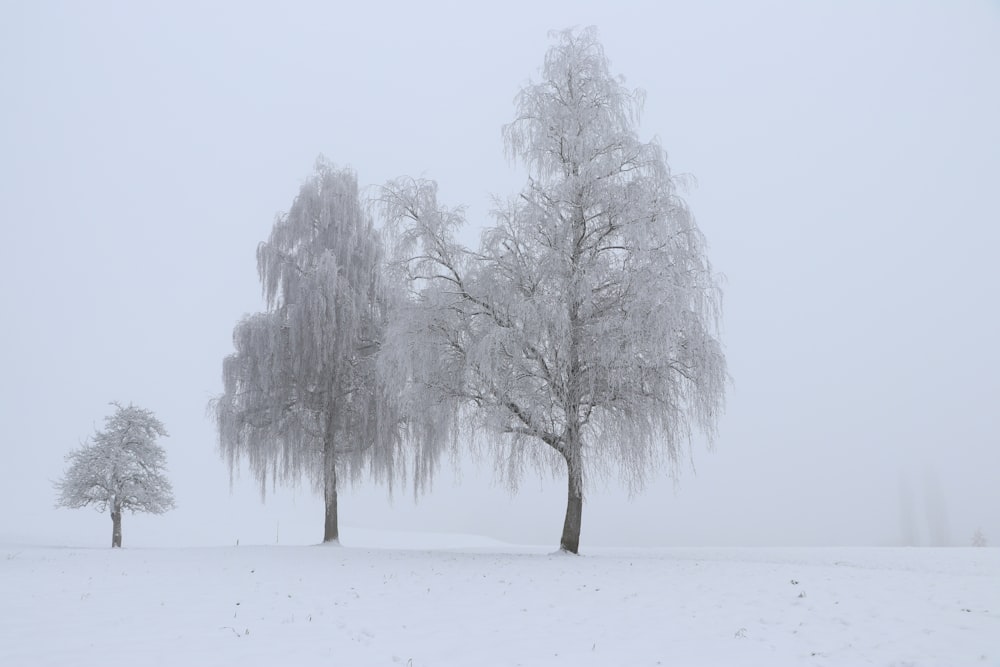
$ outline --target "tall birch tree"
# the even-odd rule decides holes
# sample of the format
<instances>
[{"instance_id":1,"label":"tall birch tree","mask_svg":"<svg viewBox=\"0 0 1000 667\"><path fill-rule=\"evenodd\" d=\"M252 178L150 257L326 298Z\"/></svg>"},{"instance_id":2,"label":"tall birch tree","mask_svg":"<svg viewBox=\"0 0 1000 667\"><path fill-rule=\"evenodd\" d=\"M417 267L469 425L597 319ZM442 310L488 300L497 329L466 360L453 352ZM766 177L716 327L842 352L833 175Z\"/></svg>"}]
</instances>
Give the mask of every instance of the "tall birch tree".
<instances>
[{"instance_id":1,"label":"tall birch tree","mask_svg":"<svg viewBox=\"0 0 1000 667\"><path fill-rule=\"evenodd\" d=\"M425 416L425 429L413 432L416 439L436 439L477 432L491 446L499 472L514 488L526 466L549 467L567 476L567 505L560 542L565 551L578 553L586 478L616 471L631 490L639 490L651 474L665 466L673 471L695 428L712 438L724 401L728 371L718 336L721 294L707 256L705 239L679 192L659 143L639 140L636 129L644 97L613 75L595 30L559 32L544 59L541 81L525 86L516 97L516 119L502 130L508 156L525 164L529 183L515 198L499 203L477 253L460 246L454 235L464 222L463 209L441 205L433 181L400 179L387 185L380 202L393 230L393 268L410 290L393 321L384 363L411 379L410 414Z\"/></svg>"},{"instance_id":2,"label":"tall birch tree","mask_svg":"<svg viewBox=\"0 0 1000 667\"><path fill-rule=\"evenodd\" d=\"M391 393L376 373L375 359L386 326L386 305L380 282L382 242L360 202L356 177L350 170L338 170L320 157L313 176L302 185L287 214L278 217L268 240L258 246L257 264L267 311L245 317L236 325L233 336L235 351L223 361L224 393L214 401L221 450L233 473L245 462L265 493L268 482L296 483L305 478L323 493L325 512L323 542L339 542L337 495L339 476L369 474L380 479L392 479L396 473L399 421Z\"/></svg>"}]
</instances>

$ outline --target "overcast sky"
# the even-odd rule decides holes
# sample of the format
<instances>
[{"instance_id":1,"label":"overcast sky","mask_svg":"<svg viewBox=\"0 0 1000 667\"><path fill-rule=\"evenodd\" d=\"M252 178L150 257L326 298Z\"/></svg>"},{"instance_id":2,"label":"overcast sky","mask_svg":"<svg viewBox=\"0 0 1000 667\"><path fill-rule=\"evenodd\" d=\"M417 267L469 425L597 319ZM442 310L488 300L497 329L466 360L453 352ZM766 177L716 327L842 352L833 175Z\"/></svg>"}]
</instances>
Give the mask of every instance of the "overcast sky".
<instances>
[{"instance_id":1,"label":"overcast sky","mask_svg":"<svg viewBox=\"0 0 1000 667\"><path fill-rule=\"evenodd\" d=\"M968 544L977 526L994 545L1000 540L1000 3L988 0L948 2L533 2L494 3L209 3L7 2L0 5L0 210L3 222L4 325L0 328L0 541L106 546L111 521L91 510L55 509L51 481L61 476L64 455L99 427L113 399L156 411L171 433L165 444L179 509L163 517L125 516L125 546L318 542L322 534L322 505L309 489L279 490L263 506L249 477L231 484L205 404L221 390L221 361L232 349L231 330L242 314L262 309L254 255L278 213L287 209L318 154L356 170L363 185L404 174L435 178L447 203L469 206L469 245L488 221L489 196L514 193L524 176L503 157L500 128L512 118L514 94L539 72L551 29L596 25L614 70L648 93L640 136L661 139L673 170L698 179L687 197L709 242L710 259L726 278L723 340L734 380L714 450L697 441L675 484L666 478L632 501L614 482L589 489L581 545L685 545ZM477 533L519 543L557 544L566 496L562 479L529 478L516 498L494 483L487 468L465 463L460 479L446 470L418 505L403 491L390 506L382 489L361 487L340 496L344 542L352 526Z\"/></svg>"}]
</instances>

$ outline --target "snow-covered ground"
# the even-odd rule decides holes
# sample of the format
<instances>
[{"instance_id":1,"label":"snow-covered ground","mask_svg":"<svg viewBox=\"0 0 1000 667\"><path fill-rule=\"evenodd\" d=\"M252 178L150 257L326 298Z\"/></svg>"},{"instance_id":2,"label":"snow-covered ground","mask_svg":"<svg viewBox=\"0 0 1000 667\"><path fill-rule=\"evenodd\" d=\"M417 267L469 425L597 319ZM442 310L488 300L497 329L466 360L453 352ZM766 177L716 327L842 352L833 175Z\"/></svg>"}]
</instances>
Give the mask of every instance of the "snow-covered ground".
<instances>
[{"instance_id":1,"label":"snow-covered ground","mask_svg":"<svg viewBox=\"0 0 1000 667\"><path fill-rule=\"evenodd\" d=\"M1000 548L913 549L880 548L591 550L578 557L549 553L552 549L511 546L481 538L432 535L397 535L345 530L345 546L87 549L0 545L0 666L62 665L400 665L410 667L441 665L802 665L959 666L1000 665Z\"/></svg>"}]
</instances>

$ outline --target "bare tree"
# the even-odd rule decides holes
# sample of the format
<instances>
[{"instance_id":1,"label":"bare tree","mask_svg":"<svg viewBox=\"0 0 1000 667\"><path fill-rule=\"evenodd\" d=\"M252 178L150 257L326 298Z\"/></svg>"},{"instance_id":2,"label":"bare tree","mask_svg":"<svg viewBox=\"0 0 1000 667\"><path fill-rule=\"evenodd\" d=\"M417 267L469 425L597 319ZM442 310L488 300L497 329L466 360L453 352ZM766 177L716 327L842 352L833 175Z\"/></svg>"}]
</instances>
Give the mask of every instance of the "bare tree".
<instances>
[{"instance_id":1,"label":"bare tree","mask_svg":"<svg viewBox=\"0 0 1000 667\"><path fill-rule=\"evenodd\" d=\"M62 480L56 482L59 507L78 508L90 505L102 512L110 509L113 526L112 548L122 547L122 510L160 514L174 507L171 485L165 474L166 457L163 449L157 444L157 438L167 436L165 428L152 412L132 405L124 406L114 402L115 413L105 419L105 428L96 432L90 443L68 454L66 458L69 465Z\"/></svg>"},{"instance_id":2,"label":"bare tree","mask_svg":"<svg viewBox=\"0 0 1000 667\"><path fill-rule=\"evenodd\" d=\"M499 471L514 489L527 464L566 471L569 497L560 544L565 551L578 553L585 476L616 471L633 491L665 463L673 472L682 448L696 426L711 438L724 404L727 365L717 335L721 295L705 252L705 240L678 191L659 144L639 141L635 130L643 97L612 74L595 30L560 32L544 60L542 82L527 85L516 98L516 119L503 129L508 155L525 163L531 177L520 195L495 207L495 225L483 233L481 249L475 253L456 243L453 232L464 223L463 209L439 205L434 182L402 178L387 185L380 202L393 231L392 258L397 278L410 287L393 320L384 362L396 374L412 378L408 414L424 416L424 429L413 434L420 441L479 431L492 448Z\"/></svg>"},{"instance_id":3,"label":"bare tree","mask_svg":"<svg viewBox=\"0 0 1000 667\"><path fill-rule=\"evenodd\" d=\"M337 504L338 472L356 476L366 472L380 479L392 479L396 473L399 421L392 395L376 373L374 363L386 322L386 306L380 286L381 240L361 206L355 174L348 170L337 170L320 157L313 176L303 184L288 213L277 218L269 240L258 247L257 264L268 311L245 317L234 329L235 352L223 361L224 394L213 402L222 451L234 473L244 460L260 483L263 497L269 480L296 483L305 475L325 495L324 543L339 540Z\"/></svg>"}]
</instances>

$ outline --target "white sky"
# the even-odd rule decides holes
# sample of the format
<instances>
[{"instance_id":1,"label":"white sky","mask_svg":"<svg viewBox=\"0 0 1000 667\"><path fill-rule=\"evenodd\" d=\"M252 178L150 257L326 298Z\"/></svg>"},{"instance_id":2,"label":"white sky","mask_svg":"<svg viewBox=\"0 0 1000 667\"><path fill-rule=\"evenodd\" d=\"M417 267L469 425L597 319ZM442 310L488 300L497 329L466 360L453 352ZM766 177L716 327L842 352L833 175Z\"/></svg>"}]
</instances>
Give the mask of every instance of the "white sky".
<instances>
[{"instance_id":1,"label":"white sky","mask_svg":"<svg viewBox=\"0 0 1000 667\"><path fill-rule=\"evenodd\" d=\"M0 403L4 464L0 469L0 540L105 545L111 521L91 510L56 510L51 482L63 471L63 455L99 427L113 399L155 410L173 436L165 440L179 508L165 517L128 516L124 525L125 546L319 541L323 510L308 489L280 491L261 506L252 480L237 480L232 493L205 404L221 390L220 369L239 316L262 308L253 254L279 211L287 209L318 153L356 169L363 185L406 174L436 178L447 203L469 205L471 245L486 218L490 194L509 195L522 179L503 157L500 133L519 86L538 74L551 29L596 24L614 69L648 94L641 135L660 137L674 170L699 180L688 197L726 282L724 340L734 381L714 452L697 443L676 485L666 479L632 502L614 483L592 488L584 511L583 544L689 545L968 544L976 527L1000 544L1000 267L1000 3L996 2L566 2L444 3L12 3L0 5L0 209L3 221L4 324L0 329ZM381 489L344 490L341 524L359 526L478 533L512 541L556 544L564 512L564 480L529 479L517 498L492 483L488 470L466 465L460 483L445 469L433 493L415 506L404 491L390 507Z\"/></svg>"}]
</instances>

